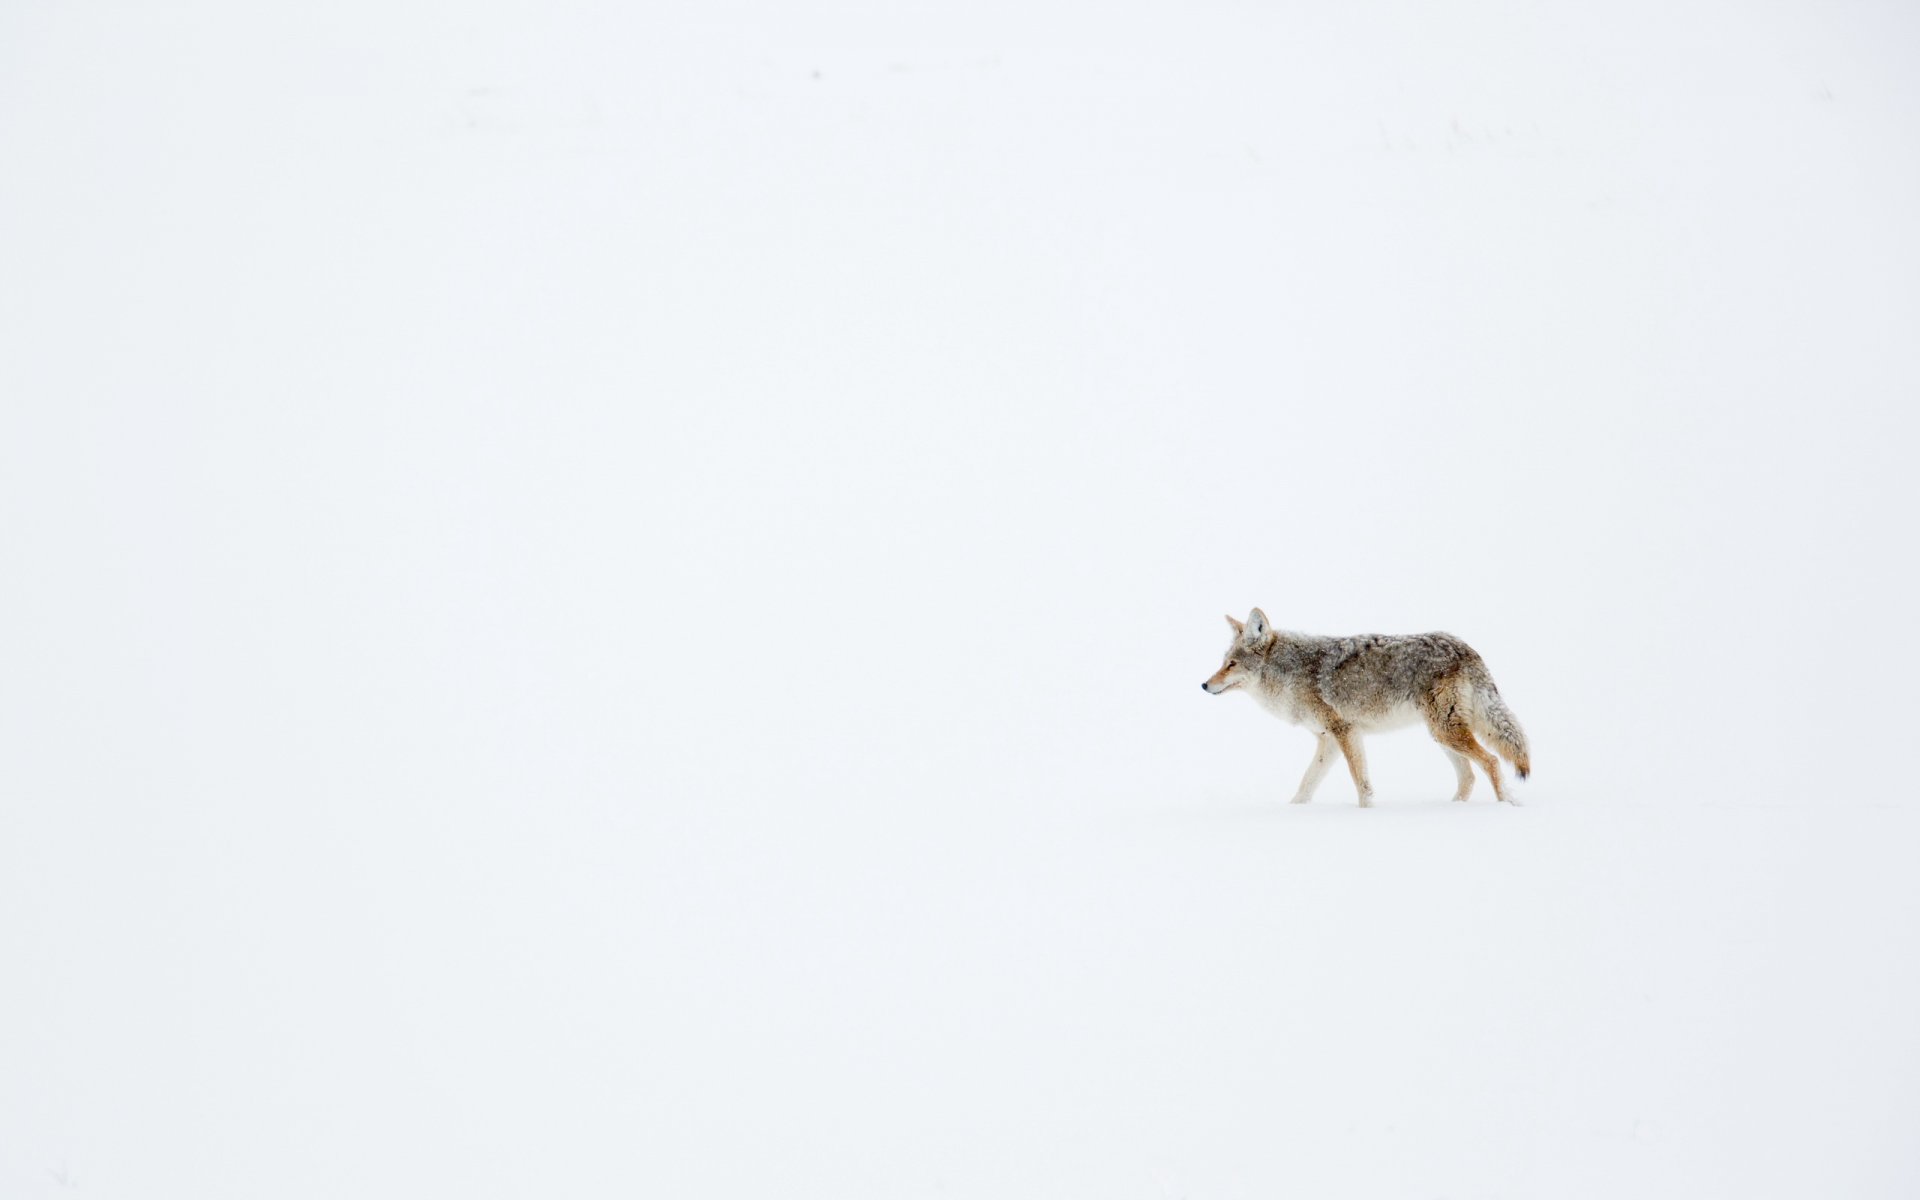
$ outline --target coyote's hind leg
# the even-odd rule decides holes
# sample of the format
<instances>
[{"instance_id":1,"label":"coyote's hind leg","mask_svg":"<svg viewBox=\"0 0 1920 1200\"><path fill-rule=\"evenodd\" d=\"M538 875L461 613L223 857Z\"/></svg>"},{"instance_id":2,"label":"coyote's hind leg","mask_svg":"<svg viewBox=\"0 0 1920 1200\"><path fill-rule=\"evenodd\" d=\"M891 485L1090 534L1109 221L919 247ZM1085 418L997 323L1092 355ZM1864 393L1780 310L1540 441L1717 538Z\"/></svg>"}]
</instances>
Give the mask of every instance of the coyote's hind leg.
<instances>
[{"instance_id":1,"label":"coyote's hind leg","mask_svg":"<svg viewBox=\"0 0 1920 1200\"><path fill-rule=\"evenodd\" d=\"M1435 738L1451 752L1471 759L1485 771L1493 785L1497 800L1512 802L1503 785L1499 768L1499 761L1493 754L1478 743L1465 723L1460 720L1439 725L1433 731Z\"/></svg>"},{"instance_id":2,"label":"coyote's hind leg","mask_svg":"<svg viewBox=\"0 0 1920 1200\"><path fill-rule=\"evenodd\" d=\"M1475 785L1475 781L1469 758L1464 755L1442 744L1442 749L1455 770L1457 778L1457 788L1452 800L1456 802L1464 802L1468 800Z\"/></svg>"}]
</instances>

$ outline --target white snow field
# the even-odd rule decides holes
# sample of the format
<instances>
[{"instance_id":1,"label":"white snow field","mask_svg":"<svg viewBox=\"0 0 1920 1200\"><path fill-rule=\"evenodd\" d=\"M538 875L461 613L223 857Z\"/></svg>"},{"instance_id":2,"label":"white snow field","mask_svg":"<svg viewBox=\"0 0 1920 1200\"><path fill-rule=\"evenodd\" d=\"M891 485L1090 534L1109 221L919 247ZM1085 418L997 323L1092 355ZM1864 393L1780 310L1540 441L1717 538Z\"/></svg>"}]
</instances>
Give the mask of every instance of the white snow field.
<instances>
[{"instance_id":1,"label":"white snow field","mask_svg":"<svg viewBox=\"0 0 1920 1200\"><path fill-rule=\"evenodd\" d=\"M1920 1196L1920 909L1915 534L1920 521L1920 9L1896 3L862 5L11 0L0 7L0 1200L664 1197L1525 1200ZM1310 807L1287 806L1312 744L1240 696L1203 696L1235 616L1258 604L1281 626L1322 633L1455 631L1482 651L1535 745L1524 807L1450 803L1452 771L1419 729L1368 742L1380 806L1361 812L1340 769Z\"/></svg>"}]
</instances>

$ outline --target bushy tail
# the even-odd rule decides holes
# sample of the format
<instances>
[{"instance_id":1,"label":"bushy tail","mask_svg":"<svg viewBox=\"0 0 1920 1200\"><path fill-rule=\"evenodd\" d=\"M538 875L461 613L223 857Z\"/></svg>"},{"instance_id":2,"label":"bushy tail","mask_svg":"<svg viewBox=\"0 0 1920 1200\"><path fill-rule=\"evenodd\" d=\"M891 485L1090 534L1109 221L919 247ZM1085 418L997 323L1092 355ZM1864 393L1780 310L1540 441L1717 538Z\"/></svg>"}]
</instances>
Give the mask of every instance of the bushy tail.
<instances>
[{"instance_id":1,"label":"bushy tail","mask_svg":"<svg viewBox=\"0 0 1920 1200\"><path fill-rule=\"evenodd\" d=\"M1506 705L1489 678L1475 681L1470 723L1473 731L1501 756L1510 761L1521 779L1526 779L1530 773L1530 753L1525 733L1513 712Z\"/></svg>"}]
</instances>

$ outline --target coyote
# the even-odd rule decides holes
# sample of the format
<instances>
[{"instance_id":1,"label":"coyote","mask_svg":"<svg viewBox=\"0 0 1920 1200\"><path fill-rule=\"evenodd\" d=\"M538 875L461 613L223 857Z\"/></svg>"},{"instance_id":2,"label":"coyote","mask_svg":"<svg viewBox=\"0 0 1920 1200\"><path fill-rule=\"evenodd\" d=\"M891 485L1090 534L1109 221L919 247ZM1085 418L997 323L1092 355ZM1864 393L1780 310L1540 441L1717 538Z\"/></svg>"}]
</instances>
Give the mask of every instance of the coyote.
<instances>
[{"instance_id":1,"label":"coyote","mask_svg":"<svg viewBox=\"0 0 1920 1200\"><path fill-rule=\"evenodd\" d=\"M1210 695L1244 687L1267 710L1316 734L1319 746L1291 802L1309 802L1331 763L1336 745L1345 757L1362 807L1371 807L1373 794L1359 735L1424 721L1452 764L1459 782L1453 800L1466 802L1475 784L1469 760L1478 763L1492 781L1497 800L1518 804L1502 784L1498 760L1475 736L1513 763L1521 780L1531 772L1528 744L1518 720L1503 701L1481 657L1462 640L1445 633L1392 636L1319 637L1273 629L1258 607L1245 623L1226 617L1235 634L1220 669L1202 685Z\"/></svg>"}]
</instances>

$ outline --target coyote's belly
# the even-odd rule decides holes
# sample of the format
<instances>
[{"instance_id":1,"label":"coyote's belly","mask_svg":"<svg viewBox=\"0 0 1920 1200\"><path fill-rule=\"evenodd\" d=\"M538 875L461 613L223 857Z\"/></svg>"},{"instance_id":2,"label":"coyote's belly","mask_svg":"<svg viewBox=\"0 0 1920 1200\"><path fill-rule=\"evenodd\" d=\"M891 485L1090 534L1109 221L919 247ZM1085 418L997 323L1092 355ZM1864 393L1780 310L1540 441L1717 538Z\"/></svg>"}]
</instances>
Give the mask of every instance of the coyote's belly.
<instances>
[{"instance_id":1,"label":"coyote's belly","mask_svg":"<svg viewBox=\"0 0 1920 1200\"><path fill-rule=\"evenodd\" d=\"M1409 700L1369 711L1342 714L1360 731L1371 733L1403 728L1422 723L1425 719L1419 707Z\"/></svg>"},{"instance_id":2,"label":"coyote's belly","mask_svg":"<svg viewBox=\"0 0 1920 1200\"><path fill-rule=\"evenodd\" d=\"M1330 706L1302 686L1271 690L1257 687L1250 689L1258 702L1271 713L1291 723L1304 726L1317 733L1327 732ZM1337 715L1360 732L1379 732L1420 724L1424 719L1419 707L1410 700L1352 711L1337 711Z\"/></svg>"}]
</instances>

